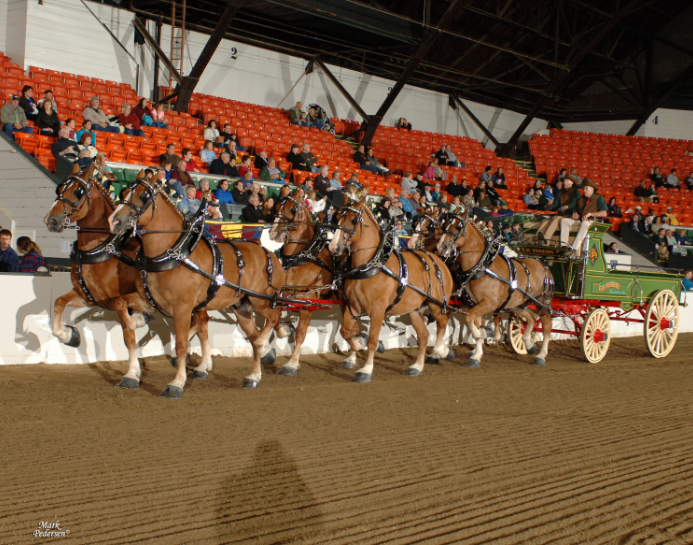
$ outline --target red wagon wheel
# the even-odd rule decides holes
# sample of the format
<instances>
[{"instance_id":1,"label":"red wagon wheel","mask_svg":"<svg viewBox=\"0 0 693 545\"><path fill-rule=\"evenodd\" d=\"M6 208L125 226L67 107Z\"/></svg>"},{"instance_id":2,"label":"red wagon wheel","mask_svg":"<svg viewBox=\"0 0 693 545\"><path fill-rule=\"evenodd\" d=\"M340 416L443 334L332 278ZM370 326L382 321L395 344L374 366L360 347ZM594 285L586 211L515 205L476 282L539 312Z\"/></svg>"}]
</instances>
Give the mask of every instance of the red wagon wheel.
<instances>
[{"instance_id":1,"label":"red wagon wheel","mask_svg":"<svg viewBox=\"0 0 693 545\"><path fill-rule=\"evenodd\" d=\"M670 290L661 290L655 294L648 305L644 327L644 332L648 349L653 357L660 358L667 356L674 347L677 339L679 327L679 303L675 294Z\"/></svg>"},{"instance_id":2,"label":"red wagon wheel","mask_svg":"<svg viewBox=\"0 0 693 545\"><path fill-rule=\"evenodd\" d=\"M588 362L593 363L599 363L605 357L609 347L611 337L610 334L610 319L608 314L603 308L597 308L589 312L582 327L581 338L581 342L584 354Z\"/></svg>"}]
</instances>

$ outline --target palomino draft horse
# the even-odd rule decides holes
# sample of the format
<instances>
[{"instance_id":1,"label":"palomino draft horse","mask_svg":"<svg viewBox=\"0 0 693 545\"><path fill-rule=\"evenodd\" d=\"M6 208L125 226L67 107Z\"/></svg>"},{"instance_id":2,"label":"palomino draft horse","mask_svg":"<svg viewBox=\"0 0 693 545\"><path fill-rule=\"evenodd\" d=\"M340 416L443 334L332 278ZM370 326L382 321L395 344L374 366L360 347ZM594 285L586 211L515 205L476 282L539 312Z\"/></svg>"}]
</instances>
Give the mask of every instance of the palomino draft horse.
<instances>
[{"instance_id":1,"label":"palomino draft horse","mask_svg":"<svg viewBox=\"0 0 693 545\"><path fill-rule=\"evenodd\" d=\"M327 247L329 243L328 233L332 231L324 226L315 226L307 207L299 200L286 196L279 201L276 206L277 217L270 233L271 240L284 244L282 248L282 260L286 275L283 295L300 298L324 299L334 297L333 284L335 262ZM299 321L295 336L295 347L289 362L285 363L277 375L294 376L300 367L299 359L301 350L313 312L310 306L305 306L299 312Z\"/></svg>"},{"instance_id":2,"label":"palomino draft horse","mask_svg":"<svg viewBox=\"0 0 693 545\"><path fill-rule=\"evenodd\" d=\"M142 371L136 355L136 341L135 330L153 320L151 306L138 295L137 283L141 281L139 272L134 268L134 257L140 243L126 236L117 236L110 233L108 217L116 207L106 190L96 178L100 176L93 166L80 173L76 164L72 175L56 189L57 198L44 220L50 232L59 232L76 223L77 240L70 257L72 261L71 278L74 289L56 300L54 307L53 334L69 346L78 347L81 341L79 333L75 327L62 324L62 317L66 306L81 307L97 306L116 312L123 330L124 341L129 353L129 369L117 386L124 388L139 388ZM199 333L201 338L206 335L206 321L197 315L191 328L193 333ZM210 357L209 348L205 351L203 342L203 360Z\"/></svg>"},{"instance_id":3,"label":"palomino draft horse","mask_svg":"<svg viewBox=\"0 0 693 545\"><path fill-rule=\"evenodd\" d=\"M354 317L366 314L371 319L367 343L368 353L366 364L357 372L352 380L356 382L370 382L372 373L374 356L378 343L378 337L386 315L408 314L417 334L419 350L416 362L408 368L405 374L412 376L419 376L423 368L429 333L421 313L428 309L437 323L437 339L433 353L436 358L450 358L452 351L445 343L445 335L449 317L447 302L453 290L453 281L448 269L438 257L426 251L394 251L394 231L385 232L381 231L376 220L366 205L364 196L356 205L346 206L339 211L337 231L329 247L333 255L340 255L349 249L352 268L342 275L344 296L346 305L341 333L353 350L345 362L347 367L354 365L359 345L354 338L358 330L358 324Z\"/></svg>"},{"instance_id":4,"label":"palomino draft horse","mask_svg":"<svg viewBox=\"0 0 693 545\"><path fill-rule=\"evenodd\" d=\"M284 280L284 272L278 259L256 243L249 241L226 241L218 244L202 235L205 208L189 223L160 188L140 179L129 189L125 198L108 219L112 233L120 234L132 227L139 230L143 245L137 260L137 267L142 269L144 281L138 287L141 296L148 300L161 312L172 317L175 325L178 368L176 375L161 395L170 398L181 398L186 381L185 359L188 349L191 316L196 312L231 308L252 345L254 358L253 370L244 380L243 387L252 388L257 386L262 377L261 360L267 365L272 365L276 358L275 351L265 346L268 336L278 323L282 312L275 306ZM258 334L252 310L266 318L265 327Z\"/></svg>"},{"instance_id":5,"label":"palomino draft horse","mask_svg":"<svg viewBox=\"0 0 693 545\"><path fill-rule=\"evenodd\" d=\"M440 255L446 257L457 251L453 275L462 300L469 310L466 320L476 344L465 366L478 368L483 354L483 342L487 335L486 330L481 327L483 315L496 312L494 339L497 343L501 340L500 325L500 312L504 311L516 314L526 319L527 324L523 337L528 354L534 354L537 350L531 339L531 333L538 318L542 318L543 340L542 346L533 363L537 365L545 365L551 329L550 311L554 282L552 274L543 263L535 259L511 259L501 254L499 239L489 242L469 217L470 208L467 204L465 213L451 216L446 225L445 231L438 244ZM532 303L536 306L536 311L527 306Z\"/></svg>"}]
</instances>

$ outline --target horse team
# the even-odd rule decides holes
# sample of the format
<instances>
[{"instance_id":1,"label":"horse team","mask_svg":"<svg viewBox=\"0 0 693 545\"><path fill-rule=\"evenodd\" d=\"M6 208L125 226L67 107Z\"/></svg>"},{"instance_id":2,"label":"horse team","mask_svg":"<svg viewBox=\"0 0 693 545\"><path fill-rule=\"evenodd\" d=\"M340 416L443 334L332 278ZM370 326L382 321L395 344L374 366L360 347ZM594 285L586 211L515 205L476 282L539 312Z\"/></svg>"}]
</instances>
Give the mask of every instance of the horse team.
<instances>
[{"instance_id":1,"label":"horse team","mask_svg":"<svg viewBox=\"0 0 693 545\"><path fill-rule=\"evenodd\" d=\"M399 249L392 229L382 230L365 201L347 201L330 224L314 220L303 202L287 196L279 201L269 237L283 244L280 259L254 241L238 240L213 241L202 235L205 209L190 220L183 217L162 189L139 177L117 205L102 186L93 167L83 172L76 171L56 189L57 197L44 221L51 232L77 226L77 240L71 257L73 290L56 300L53 332L65 345L78 346L81 340L76 329L61 322L65 306L98 306L117 312L130 358L129 369L117 386L134 389L140 386L141 370L135 351L135 329L150 322L155 310L173 319L176 343L172 361L178 371L161 396L180 399L186 382L189 340L198 335L202 350L202 359L190 377L204 380L213 368L208 332L209 310L231 309L253 348L253 368L244 380L243 387L256 388L262 377L262 365L273 366L277 353L267 345L273 329L280 339L293 334L293 325L280 322L283 304L289 301L299 308L293 355L277 374L293 376L300 367L299 355L315 305L310 305L310 299L331 299L343 305L343 321L340 332L352 350L342 365L354 369L358 352L367 349L366 363L354 374L354 382L371 382L375 353L384 349L378 338L386 316L408 315L418 339L418 357L404 374L417 377L423 371L429 334L426 321L429 317L437 323L436 341L429 361L455 357L445 337L453 305L463 304L467 312L467 323L476 345L465 365L478 368L488 331L482 326L483 315L496 312L494 340L501 340L500 311L513 312L528 321L523 338L529 354L537 353L530 336L537 318L542 320L544 341L533 363L543 366L548 350L553 279L544 264L534 259L510 259L502 255L498 241L488 240L470 217L471 203L465 203L465 213L420 217L407 249ZM359 333L359 320L363 315L371 319L367 336ZM264 328L256 327L255 313L265 318Z\"/></svg>"}]
</instances>

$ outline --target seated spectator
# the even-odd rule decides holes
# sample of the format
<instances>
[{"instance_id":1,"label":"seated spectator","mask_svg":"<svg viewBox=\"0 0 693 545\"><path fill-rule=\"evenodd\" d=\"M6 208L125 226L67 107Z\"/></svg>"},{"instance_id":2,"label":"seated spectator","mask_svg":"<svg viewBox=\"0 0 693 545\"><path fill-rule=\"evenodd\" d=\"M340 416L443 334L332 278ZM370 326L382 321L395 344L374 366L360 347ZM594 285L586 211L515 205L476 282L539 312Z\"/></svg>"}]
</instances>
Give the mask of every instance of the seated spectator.
<instances>
[{"instance_id":1,"label":"seated spectator","mask_svg":"<svg viewBox=\"0 0 693 545\"><path fill-rule=\"evenodd\" d=\"M168 182L171 178L172 170L172 166L171 162L167 161L165 161L159 166L161 166L161 170L163 170L165 174L165 178Z\"/></svg>"},{"instance_id":2,"label":"seated spectator","mask_svg":"<svg viewBox=\"0 0 693 545\"><path fill-rule=\"evenodd\" d=\"M316 165L317 159L311 152L309 144L303 144L302 151L299 157L302 163L305 164L307 168L303 169L312 172L320 172Z\"/></svg>"},{"instance_id":3,"label":"seated spectator","mask_svg":"<svg viewBox=\"0 0 693 545\"><path fill-rule=\"evenodd\" d=\"M307 127L308 125L306 117L306 113L302 109L302 102L297 102L294 108L288 109L290 124L295 125Z\"/></svg>"},{"instance_id":4,"label":"seated spectator","mask_svg":"<svg viewBox=\"0 0 693 545\"><path fill-rule=\"evenodd\" d=\"M174 170L178 167L178 163L181 157L175 154L175 144L168 144L166 148L166 153L159 156L160 165L166 162L170 162Z\"/></svg>"},{"instance_id":5,"label":"seated spectator","mask_svg":"<svg viewBox=\"0 0 693 545\"><path fill-rule=\"evenodd\" d=\"M619 218L623 217L622 209L616 204L616 197L611 197L608 204L608 213L609 217Z\"/></svg>"},{"instance_id":6,"label":"seated spectator","mask_svg":"<svg viewBox=\"0 0 693 545\"><path fill-rule=\"evenodd\" d=\"M249 197L247 206L242 210L242 215L244 222L249 223L264 223L263 212L262 208L259 201L259 197L256 195L251 195Z\"/></svg>"},{"instance_id":7,"label":"seated spectator","mask_svg":"<svg viewBox=\"0 0 693 545\"><path fill-rule=\"evenodd\" d=\"M446 146L444 143L439 150L435 153L435 157L438 161L439 165L443 166L447 166L449 163L449 158L448 154L446 150Z\"/></svg>"},{"instance_id":8,"label":"seated spectator","mask_svg":"<svg viewBox=\"0 0 693 545\"><path fill-rule=\"evenodd\" d=\"M231 163L235 165L241 164L243 158L239 154L236 145L235 141L231 140L226 146L225 150L230 156ZM245 150L245 148L242 149Z\"/></svg>"},{"instance_id":9,"label":"seated spectator","mask_svg":"<svg viewBox=\"0 0 693 545\"><path fill-rule=\"evenodd\" d=\"M120 126L124 128L124 134L134 136L144 137L145 133L140 128L140 122L136 115L133 113L130 104L124 103L121 109L121 113L117 117Z\"/></svg>"},{"instance_id":10,"label":"seated spectator","mask_svg":"<svg viewBox=\"0 0 693 545\"><path fill-rule=\"evenodd\" d=\"M48 101L43 102L43 107L39 112L36 121L36 123L41 135L57 137L60 126L60 120L56 111L52 110L52 102Z\"/></svg>"},{"instance_id":11,"label":"seated spectator","mask_svg":"<svg viewBox=\"0 0 693 545\"><path fill-rule=\"evenodd\" d=\"M274 200L272 197L268 197L264 202L262 206L262 218L265 223L273 223L276 216L274 212Z\"/></svg>"},{"instance_id":12,"label":"seated spectator","mask_svg":"<svg viewBox=\"0 0 693 545\"><path fill-rule=\"evenodd\" d=\"M467 186L467 179L462 179L461 183L457 183L457 177L453 176L452 180L446 187L445 191L453 197L457 196L461 198L467 195L471 191Z\"/></svg>"},{"instance_id":13,"label":"seated spectator","mask_svg":"<svg viewBox=\"0 0 693 545\"><path fill-rule=\"evenodd\" d=\"M361 167L374 173L375 174L384 174L390 171L389 169L381 164L377 158L373 154L373 149L369 148L365 154L365 163L361 165ZM360 151L362 146L360 146L359 149Z\"/></svg>"},{"instance_id":14,"label":"seated spectator","mask_svg":"<svg viewBox=\"0 0 693 545\"><path fill-rule=\"evenodd\" d=\"M438 160L433 160L428 162L428 166L426 168L423 172L423 179L426 180L435 180L436 178L436 172L434 164Z\"/></svg>"},{"instance_id":15,"label":"seated spectator","mask_svg":"<svg viewBox=\"0 0 693 545\"><path fill-rule=\"evenodd\" d=\"M185 196L181 198L177 205L178 210L185 216L192 216L198 211L202 203L196 196L197 188L193 185L189 185L185 187Z\"/></svg>"},{"instance_id":16,"label":"seated spectator","mask_svg":"<svg viewBox=\"0 0 693 545\"><path fill-rule=\"evenodd\" d=\"M292 166L292 170L303 171L309 171L307 164L300 158L300 146L296 144L293 144L287 156L287 160Z\"/></svg>"},{"instance_id":17,"label":"seated spectator","mask_svg":"<svg viewBox=\"0 0 693 545\"><path fill-rule=\"evenodd\" d=\"M493 237L494 239L496 235L497 235L495 225L493 221L494 220L488 220L486 223L486 227L489 232Z\"/></svg>"},{"instance_id":18,"label":"seated spectator","mask_svg":"<svg viewBox=\"0 0 693 545\"><path fill-rule=\"evenodd\" d=\"M319 114L313 107L310 107L308 113L306 117L307 126L311 128L317 128L318 130L322 130L324 123Z\"/></svg>"},{"instance_id":19,"label":"seated spectator","mask_svg":"<svg viewBox=\"0 0 693 545\"><path fill-rule=\"evenodd\" d=\"M91 156L89 151L85 149L80 149L80 151L76 163L79 165L80 171L85 171L89 166L92 163L93 159Z\"/></svg>"},{"instance_id":20,"label":"seated spectator","mask_svg":"<svg viewBox=\"0 0 693 545\"><path fill-rule=\"evenodd\" d=\"M79 141L77 137L76 125L76 121L72 118L68 118L65 122L65 126L69 129L68 137L72 140ZM94 141L93 139L92 142Z\"/></svg>"},{"instance_id":21,"label":"seated spectator","mask_svg":"<svg viewBox=\"0 0 693 545\"><path fill-rule=\"evenodd\" d=\"M411 201L411 205L414 212L412 216L414 218L421 214L421 213L424 208L424 206L421 201L421 195L418 191L412 192Z\"/></svg>"},{"instance_id":22,"label":"seated spectator","mask_svg":"<svg viewBox=\"0 0 693 545\"><path fill-rule=\"evenodd\" d=\"M615 242L610 243L612 244L606 245L605 244L604 251L606 253L617 254L621 253L618 249L617 243Z\"/></svg>"},{"instance_id":23,"label":"seated spectator","mask_svg":"<svg viewBox=\"0 0 693 545\"><path fill-rule=\"evenodd\" d=\"M412 173L407 171L403 177L402 176L401 183L401 188L406 190L411 191L417 188L417 182L412 179Z\"/></svg>"},{"instance_id":24,"label":"seated spectator","mask_svg":"<svg viewBox=\"0 0 693 545\"><path fill-rule=\"evenodd\" d=\"M515 213L514 212L508 208L508 204L504 201L501 201L499 216L503 217L504 216L511 216Z\"/></svg>"},{"instance_id":25,"label":"seated spectator","mask_svg":"<svg viewBox=\"0 0 693 545\"><path fill-rule=\"evenodd\" d=\"M481 198L481 193L486 191L486 182L482 180L480 180L477 185L477 186L473 191L473 195L475 202L479 202ZM535 190L534 194L539 193L540 195L541 191L539 190ZM537 201L538 199L538 194L537 196Z\"/></svg>"},{"instance_id":26,"label":"seated spectator","mask_svg":"<svg viewBox=\"0 0 693 545\"><path fill-rule=\"evenodd\" d=\"M84 150L88 151L89 155L92 159L95 158L99 151L92 144L92 137L91 133L85 132L82 136L80 141L78 147L81 151Z\"/></svg>"},{"instance_id":27,"label":"seated spectator","mask_svg":"<svg viewBox=\"0 0 693 545\"><path fill-rule=\"evenodd\" d=\"M150 109L150 105L148 100L144 98L141 98L136 106L132 109L132 113L138 118L140 126L152 126L153 124L152 110Z\"/></svg>"},{"instance_id":28,"label":"seated spectator","mask_svg":"<svg viewBox=\"0 0 693 545\"><path fill-rule=\"evenodd\" d=\"M465 168L466 164L459 161L459 160L452 150L450 145L446 145L446 152L448 156L448 165L454 167L458 167Z\"/></svg>"},{"instance_id":29,"label":"seated spectator","mask_svg":"<svg viewBox=\"0 0 693 545\"><path fill-rule=\"evenodd\" d=\"M180 182L182 186L194 185L194 182L187 169L187 162L183 158L179 159L177 168L171 172L171 179Z\"/></svg>"},{"instance_id":30,"label":"seated spectator","mask_svg":"<svg viewBox=\"0 0 693 545\"><path fill-rule=\"evenodd\" d=\"M392 199L386 195L376 207L375 211L376 219L381 223L385 222L389 222L390 218L389 210L392 204Z\"/></svg>"},{"instance_id":31,"label":"seated spectator","mask_svg":"<svg viewBox=\"0 0 693 545\"><path fill-rule=\"evenodd\" d=\"M92 122L88 120L85 120L80 130L76 132L75 137L71 139L75 140L80 143L82 135L89 132L92 136L92 145L96 145L96 133L92 129ZM70 129L69 124L65 124L69 127Z\"/></svg>"},{"instance_id":32,"label":"seated spectator","mask_svg":"<svg viewBox=\"0 0 693 545\"><path fill-rule=\"evenodd\" d=\"M27 120L25 112L19 105L19 97L15 95L12 95L9 102L0 109L0 120L3 130L9 137L14 138L13 133L18 132L29 134L33 134L33 130L31 127L27 127Z\"/></svg>"},{"instance_id":33,"label":"seated spectator","mask_svg":"<svg viewBox=\"0 0 693 545\"><path fill-rule=\"evenodd\" d=\"M495 186L503 188L507 187L505 183L505 175L502 167L498 167L497 171L493 175L491 180Z\"/></svg>"},{"instance_id":34,"label":"seated spectator","mask_svg":"<svg viewBox=\"0 0 693 545\"><path fill-rule=\"evenodd\" d=\"M683 287L685 291L689 291L693 290L693 270L689 269L688 269L684 271L684 277L682 280Z\"/></svg>"},{"instance_id":35,"label":"seated spectator","mask_svg":"<svg viewBox=\"0 0 693 545\"><path fill-rule=\"evenodd\" d=\"M477 204L478 207L484 209L482 210L490 211L493 206L491 200L487 194L485 188L479 193L479 198Z\"/></svg>"},{"instance_id":36,"label":"seated spectator","mask_svg":"<svg viewBox=\"0 0 693 545\"><path fill-rule=\"evenodd\" d=\"M654 215L650 214L648 214L645 218L642 224L642 232L648 236L652 236L652 228L654 220Z\"/></svg>"},{"instance_id":37,"label":"seated spectator","mask_svg":"<svg viewBox=\"0 0 693 545\"><path fill-rule=\"evenodd\" d=\"M217 201L221 204L236 204L232 193L229 189L230 185L228 180L221 180L218 184L217 188L214 192L214 196Z\"/></svg>"},{"instance_id":38,"label":"seated spectator","mask_svg":"<svg viewBox=\"0 0 693 545\"><path fill-rule=\"evenodd\" d=\"M210 184L208 179L204 178L199 181L199 187L196 193L196 198L202 201L206 200L212 202L215 200L214 194L212 192L210 188Z\"/></svg>"},{"instance_id":39,"label":"seated spectator","mask_svg":"<svg viewBox=\"0 0 693 545\"><path fill-rule=\"evenodd\" d=\"M480 180L486 182L493 180L492 168L491 166L487 166L482 174L481 173Z\"/></svg>"},{"instance_id":40,"label":"seated spectator","mask_svg":"<svg viewBox=\"0 0 693 545\"><path fill-rule=\"evenodd\" d=\"M672 168L670 175L667 177L666 184L669 189L681 189L680 185L681 183L677 176L677 170Z\"/></svg>"},{"instance_id":41,"label":"seated spectator","mask_svg":"<svg viewBox=\"0 0 693 545\"><path fill-rule=\"evenodd\" d=\"M655 167L654 169L650 169L650 178L653 183L655 183L656 188L662 188L665 184L664 176L662 175L659 167Z\"/></svg>"},{"instance_id":42,"label":"seated spectator","mask_svg":"<svg viewBox=\"0 0 693 545\"><path fill-rule=\"evenodd\" d=\"M673 210L671 206L668 206L666 210L666 214L664 215L667 217L669 225L679 225L679 222L675 215L673 214Z\"/></svg>"},{"instance_id":43,"label":"seated spectator","mask_svg":"<svg viewBox=\"0 0 693 545\"><path fill-rule=\"evenodd\" d=\"M57 103L54 99L52 90L45 90L43 98L39 100L37 106L39 111L41 111L43 103L47 101L51 103L53 111L58 112L58 107Z\"/></svg>"},{"instance_id":44,"label":"seated spectator","mask_svg":"<svg viewBox=\"0 0 693 545\"><path fill-rule=\"evenodd\" d=\"M220 224L212 224L205 221L203 235L214 240L223 241L225 237ZM207 219L213 221L223 221L223 216L220 211L218 202L210 202L207 209Z\"/></svg>"},{"instance_id":45,"label":"seated spectator","mask_svg":"<svg viewBox=\"0 0 693 545\"><path fill-rule=\"evenodd\" d=\"M217 159L217 155L213 148L213 142L210 140L206 140L203 148L200 152L200 157L202 162L206 163L207 167L210 168L212 163Z\"/></svg>"},{"instance_id":46,"label":"seated spectator","mask_svg":"<svg viewBox=\"0 0 693 545\"><path fill-rule=\"evenodd\" d=\"M662 243L666 246L667 241L666 236L666 231L664 228L660 228L655 232L657 233L652 236L653 241L658 245Z\"/></svg>"},{"instance_id":47,"label":"seated spectator","mask_svg":"<svg viewBox=\"0 0 693 545\"><path fill-rule=\"evenodd\" d=\"M148 168L144 170L144 180L150 183L152 183L153 178L154 176L154 172L152 169Z\"/></svg>"},{"instance_id":48,"label":"seated spectator","mask_svg":"<svg viewBox=\"0 0 693 545\"><path fill-rule=\"evenodd\" d=\"M119 128L110 125L108 116L99 108L100 100L98 97L91 97L90 104L83 112L83 117L85 121L89 120L92 124L91 130L96 131L103 131L116 133L120 132Z\"/></svg>"},{"instance_id":49,"label":"seated spectator","mask_svg":"<svg viewBox=\"0 0 693 545\"><path fill-rule=\"evenodd\" d=\"M669 257L669 250L665 241L663 241L658 243L658 257L660 261L668 261Z\"/></svg>"},{"instance_id":50,"label":"seated spectator","mask_svg":"<svg viewBox=\"0 0 693 545\"><path fill-rule=\"evenodd\" d=\"M0 229L0 272L20 272L20 261L15 251L11 248L12 232L7 229Z\"/></svg>"},{"instance_id":51,"label":"seated spectator","mask_svg":"<svg viewBox=\"0 0 693 545\"><path fill-rule=\"evenodd\" d=\"M406 215L408 219L412 219L414 217L415 211L413 206L413 202L408 191L403 189L402 189L399 197L399 201L402 205L402 210Z\"/></svg>"},{"instance_id":52,"label":"seated spectator","mask_svg":"<svg viewBox=\"0 0 693 545\"><path fill-rule=\"evenodd\" d=\"M251 157L248 155L246 155L242 157L242 161L240 166L238 168L239 173L241 177L244 177L246 172L248 169L252 169L251 161Z\"/></svg>"},{"instance_id":53,"label":"seated spectator","mask_svg":"<svg viewBox=\"0 0 693 545\"><path fill-rule=\"evenodd\" d=\"M165 121L165 114L164 103L158 103L151 111L152 122L152 126L164 129L169 129Z\"/></svg>"},{"instance_id":54,"label":"seated spectator","mask_svg":"<svg viewBox=\"0 0 693 545\"><path fill-rule=\"evenodd\" d=\"M676 245L677 241L673 231L674 230L668 229L666 230L665 231L665 235L667 246L670 248Z\"/></svg>"},{"instance_id":55,"label":"seated spectator","mask_svg":"<svg viewBox=\"0 0 693 545\"><path fill-rule=\"evenodd\" d=\"M424 183L424 189L423 196L427 202L437 202L437 195L433 190L432 192L430 183L426 183L425 185Z\"/></svg>"},{"instance_id":56,"label":"seated spectator","mask_svg":"<svg viewBox=\"0 0 693 545\"><path fill-rule=\"evenodd\" d=\"M255 182L252 169L248 167L244 172L244 173L242 177L243 186L246 190L251 188Z\"/></svg>"},{"instance_id":57,"label":"seated spectator","mask_svg":"<svg viewBox=\"0 0 693 545\"><path fill-rule=\"evenodd\" d=\"M277 167L276 162L274 158L269 158L267 165L260 172L259 176L261 180L276 182L281 183L286 183L286 172L281 169Z\"/></svg>"},{"instance_id":58,"label":"seated spectator","mask_svg":"<svg viewBox=\"0 0 693 545\"><path fill-rule=\"evenodd\" d=\"M158 169L155 179L155 183L161 187L162 187L167 196L171 196L172 192L177 198L182 198L186 195L182 185L179 181L170 178L170 169L168 173L165 168ZM170 163L165 163L170 168Z\"/></svg>"},{"instance_id":59,"label":"seated spectator","mask_svg":"<svg viewBox=\"0 0 693 545\"><path fill-rule=\"evenodd\" d=\"M204 130L203 135L205 139L212 142L214 147L219 147L224 148L225 144L222 137L220 136L220 132L217 127L217 122L214 120L210 120L207 126Z\"/></svg>"},{"instance_id":60,"label":"seated spectator","mask_svg":"<svg viewBox=\"0 0 693 545\"><path fill-rule=\"evenodd\" d=\"M649 190L646 186L646 181L641 179L639 185L634 189L634 194L637 200L641 202L652 202Z\"/></svg>"},{"instance_id":61,"label":"seated spectator","mask_svg":"<svg viewBox=\"0 0 693 545\"><path fill-rule=\"evenodd\" d=\"M38 273L40 267L47 271L46 263L39 246L27 236L22 236L17 239L17 248L23 255L19 267L19 272L26 273Z\"/></svg>"},{"instance_id":62,"label":"seated spectator","mask_svg":"<svg viewBox=\"0 0 693 545\"><path fill-rule=\"evenodd\" d=\"M39 113L38 107L33 97L33 87L25 84L21 92L21 96L19 100L19 105L24 111L27 119L31 121L36 121Z\"/></svg>"},{"instance_id":63,"label":"seated spectator","mask_svg":"<svg viewBox=\"0 0 693 545\"><path fill-rule=\"evenodd\" d=\"M693 172L690 172L688 176L684 179L684 183L689 190L693 190Z\"/></svg>"},{"instance_id":64,"label":"seated spectator","mask_svg":"<svg viewBox=\"0 0 693 545\"><path fill-rule=\"evenodd\" d=\"M53 156L57 159L61 157L75 162L80 152L77 142L73 141L68 138L69 130L66 126L59 129L58 136L58 140L53 144L51 149Z\"/></svg>"},{"instance_id":65,"label":"seated spectator","mask_svg":"<svg viewBox=\"0 0 693 545\"><path fill-rule=\"evenodd\" d=\"M193 158L192 151L188 148L183 148L181 154L181 158L185 160L187 165L187 171L192 172L201 172L200 168L197 164Z\"/></svg>"},{"instance_id":66,"label":"seated spectator","mask_svg":"<svg viewBox=\"0 0 693 545\"><path fill-rule=\"evenodd\" d=\"M405 118L399 118L395 127L395 128L403 130L407 130L411 131L412 129L412 124L408 122Z\"/></svg>"},{"instance_id":67,"label":"seated spectator","mask_svg":"<svg viewBox=\"0 0 693 545\"><path fill-rule=\"evenodd\" d=\"M392 201L392 203L388 210L391 219L399 217L399 216L406 217L406 215L403 209L403 205L400 199L395 197Z\"/></svg>"},{"instance_id":68,"label":"seated spectator","mask_svg":"<svg viewBox=\"0 0 693 545\"><path fill-rule=\"evenodd\" d=\"M209 167L210 174L212 174L230 177L236 177L240 176L235 164L231 163L231 155L225 151L221 153L221 157L213 160Z\"/></svg>"},{"instance_id":69,"label":"seated spectator","mask_svg":"<svg viewBox=\"0 0 693 545\"><path fill-rule=\"evenodd\" d=\"M307 193L307 201L309 210L314 214L317 214L325 210L327 202L325 197L320 198L319 194L314 190L308 190Z\"/></svg>"},{"instance_id":70,"label":"seated spectator","mask_svg":"<svg viewBox=\"0 0 693 545\"><path fill-rule=\"evenodd\" d=\"M315 189L318 194L318 198L322 198L328 195L333 190L330 184L329 173L329 169L327 165L320 166L320 171L319 175L314 178L313 183Z\"/></svg>"},{"instance_id":71,"label":"seated spectator","mask_svg":"<svg viewBox=\"0 0 693 545\"><path fill-rule=\"evenodd\" d=\"M107 158L105 153L99 151L93 161L94 166L99 172L103 177L102 184L108 189L110 186L110 182L118 181L110 168L107 163Z\"/></svg>"},{"instance_id":72,"label":"seated spectator","mask_svg":"<svg viewBox=\"0 0 693 545\"><path fill-rule=\"evenodd\" d=\"M241 146L240 142L233 130L231 124L225 124L222 131L218 134L224 139L224 144L228 147L232 141L233 142L236 150L241 151L247 151L246 147Z\"/></svg>"},{"instance_id":73,"label":"seated spectator","mask_svg":"<svg viewBox=\"0 0 693 545\"><path fill-rule=\"evenodd\" d=\"M337 170L335 170L332 174L332 176L330 180L330 186L332 190L340 190L344 188L344 187L341 182L340 177L341 179L341 173Z\"/></svg>"},{"instance_id":74,"label":"seated spectator","mask_svg":"<svg viewBox=\"0 0 693 545\"><path fill-rule=\"evenodd\" d=\"M534 188L528 188L527 192L523 198L523 201L527 208L531 210L539 210L539 200L535 197L535 193Z\"/></svg>"},{"instance_id":75,"label":"seated spectator","mask_svg":"<svg viewBox=\"0 0 693 545\"><path fill-rule=\"evenodd\" d=\"M496 206L500 206L501 200L500 196L496 190L494 186L494 182L491 180L489 180L486 185L486 193L492 204ZM546 198L548 202L553 200L553 194L551 194L551 199Z\"/></svg>"},{"instance_id":76,"label":"seated spectator","mask_svg":"<svg viewBox=\"0 0 693 545\"><path fill-rule=\"evenodd\" d=\"M268 163L268 152L265 148L261 148L255 157L254 162L254 168L261 170L266 167L267 167Z\"/></svg>"},{"instance_id":77,"label":"seated spectator","mask_svg":"<svg viewBox=\"0 0 693 545\"><path fill-rule=\"evenodd\" d=\"M676 242L679 245L691 245L691 243L687 237L686 236L686 230L682 229L681 229L676 232L675 236Z\"/></svg>"},{"instance_id":78,"label":"seated spectator","mask_svg":"<svg viewBox=\"0 0 693 545\"><path fill-rule=\"evenodd\" d=\"M404 228L403 222L401 219L397 219L395 223L395 229L394 234L396 238L397 236L397 241L399 246L405 248L407 247L407 240L402 238L410 236Z\"/></svg>"},{"instance_id":79,"label":"seated spectator","mask_svg":"<svg viewBox=\"0 0 693 545\"><path fill-rule=\"evenodd\" d=\"M235 204L247 204L248 193L245 188L243 180L239 180L234 184L234 188L231 192Z\"/></svg>"},{"instance_id":80,"label":"seated spectator","mask_svg":"<svg viewBox=\"0 0 693 545\"><path fill-rule=\"evenodd\" d=\"M506 243L515 242L520 242L520 237L515 231L511 223L504 223L502 229L502 234L504 239Z\"/></svg>"}]
</instances>

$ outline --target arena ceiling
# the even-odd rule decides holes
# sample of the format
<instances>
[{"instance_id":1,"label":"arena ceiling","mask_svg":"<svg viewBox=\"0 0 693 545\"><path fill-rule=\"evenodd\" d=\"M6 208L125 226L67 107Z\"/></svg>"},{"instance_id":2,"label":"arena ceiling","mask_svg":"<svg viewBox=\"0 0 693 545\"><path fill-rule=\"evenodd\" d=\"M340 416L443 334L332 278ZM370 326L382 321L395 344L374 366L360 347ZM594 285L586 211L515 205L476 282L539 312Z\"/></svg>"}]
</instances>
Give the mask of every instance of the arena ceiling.
<instances>
[{"instance_id":1,"label":"arena ceiling","mask_svg":"<svg viewBox=\"0 0 693 545\"><path fill-rule=\"evenodd\" d=\"M405 83L498 107L507 108L554 122L645 118L658 107L693 110L693 4L686 0L300 0L230 0L238 9L224 38L309 59L318 56L323 62L398 81L413 58L421 57ZM211 33L226 8L226 1L188 0L186 28ZM145 17L170 23L171 2L167 0L125 0L120 5Z\"/></svg>"}]
</instances>

